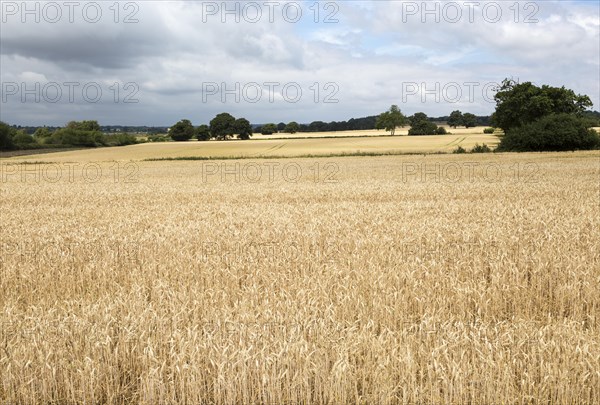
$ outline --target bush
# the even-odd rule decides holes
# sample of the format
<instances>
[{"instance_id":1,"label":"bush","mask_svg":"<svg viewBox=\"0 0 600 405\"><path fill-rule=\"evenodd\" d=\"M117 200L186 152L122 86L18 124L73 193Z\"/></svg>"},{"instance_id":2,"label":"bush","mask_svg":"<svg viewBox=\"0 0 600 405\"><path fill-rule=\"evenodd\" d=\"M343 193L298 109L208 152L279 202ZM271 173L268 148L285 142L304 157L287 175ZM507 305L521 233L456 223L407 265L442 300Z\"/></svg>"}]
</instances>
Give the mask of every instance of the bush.
<instances>
[{"instance_id":1,"label":"bush","mask_svg":"<svg viewBox=\"0 0 600 405\"><path fill-rule=\"evenodd\" d=\"M272 134L277 132L277 128L275 124L271 123L267 124L265 124L261 129L261 134L264 135L272 135Z\"/></svg>"},{"instance_id":2,"label":"bush","mask_svg":"<svg viewBox=\"0 0 600 405\"><path fill-rule=\"evenodd\" d=\"M437 125L431 122L424 122L426 123L421 123L418 125L414 126L409 129L408 135L433 135L437 134L438 129Z\"/></svg>"},{"instance_id":3,"label":"bush","mask_svg":"<svg viewBox=\"0 0 600 405\"><path fill-rule=\"evenodd\" d=\"M14 144L13 139L14 133L14 129L5 123L0 121L0 150L10 150L14 149Z\"/></svg>"},{"instance_id":4,"label":"bush","mask_svg":"<svg viewBox=\"0 0 600 405\"><path fill-rule=\"evenodd\" d=\"M446 135L447 133L446 129L444 127L440 126L439 126L436 131L436 134L441 135Z\"/></svg>"},{"instance_id":5,"label":"bush","mask_svg":"<svg viewBox=\"0 0 600 405\"><path fill-rule=\"evenodd\" d=\"M152 136L148 136L148 141L151 142L169 142L173 139L169 138L171 137L158 135L154 135Z\"/></svg>"},{"instance_id":6,"label":"bush","mask_svg":"<svg viewBox=\"0 0 600 405\"><path fill-rule=\"evenodd\" d=\"M485 128L483 132L485 133L483 134L493 134L495 132L495 128Z\"/></svg>"},{"instance_id":7,"label":"bush","mask_svg":"<svg viewBox=\"0 0 600 405\"><path fill-rule=\"evenodd\" d=\"M97 131L92 131L78 130L70 128L63 128L54 132L51 137L45 139L45 143L58 144L72 146L84 146L88 147L105 146L107 142L103 134Z\"/></svg>"},{"instance_id":8,"label":"bush","mask_svg":"<svg viewBox=\"0 0 600 405\"><path fill-rule=\"evenodd\" d=\"M493 151L491 150L493 149L489 148L485 143L482 145L477 144L472 148L471 153L489 153Z\"/></svg>"},{"instance_id":9,"label":"bush","mask_svg":"<svg viewBox=\"0 0 600 405\"><path fill-rule=\"evenodd\" d=\"M104 135L105 141L106 146L123 146L135 144L139 143L135 136L128 134L118 134L114 135Z\"/></svg>"},{"instance_id":10,"label":"bush","mask_svg":"<svg viewBox=\"0 0 600 405\"><path fill-rule=\"evenodd\" d=\"M25 146L36 143L36 140L30 135L23 132L18 132L13 138L13 143L17 145L18 146Z\"/></svg>"},{"instance_id":11,"label":"bush","mask_svg":"<svg viewBox=\"0 0 600 405\"><path fill-rule=\"evenodd\" d=\"M518 127L512 128L505 133L498 148L499 151L566 151L595 149L600 147L600 136L595 130L591 129L585 121L575 115L562 113L564 114L551 114L543 117L531 123Z\"/></svg>"},{"instance_id":12,"label":"bush","mask_svg":"<svg viewBox=\"0 0 600 405\"><path fill-rule=\"evenodd\" d=\"M462 148L464 147L459 146L452 152L455 154L462 154L467 153L466 149Z\"/></svg>"}]
</instances>

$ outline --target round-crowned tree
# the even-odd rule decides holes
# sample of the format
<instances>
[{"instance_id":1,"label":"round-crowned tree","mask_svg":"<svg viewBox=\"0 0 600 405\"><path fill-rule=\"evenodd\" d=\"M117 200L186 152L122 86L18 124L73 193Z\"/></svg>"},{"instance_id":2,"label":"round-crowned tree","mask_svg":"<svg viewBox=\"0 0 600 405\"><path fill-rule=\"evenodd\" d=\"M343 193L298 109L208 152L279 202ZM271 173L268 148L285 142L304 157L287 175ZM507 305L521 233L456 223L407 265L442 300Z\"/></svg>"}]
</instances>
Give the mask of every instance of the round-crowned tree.
<instances>
[{"instance_id":1,"label":"round-crowned tree","mask_svg":"<svg viewBox=\"0 0 600 405\"><path fill-rule=\"evenodd\" d=\"M247 119L243 118L240 118L234 121L234 131L237 135L238 138L244 140L249 140L252 135L252 127L250 123Z\"/></svg>"},{"instance_id":2,"label":"round-crowned tree","mask_svg":"<svg viewBox=\"0 0 600 405\"><path fill-rule=\"evenodd\" d=\"M175 141L188 141L194 136L195 130L191 122L187 119L183 119L178 122L170 128L169 134L171 138Z\"/></svg>"},{"instance_id":3,"label":"round-crowned tree","mask_svg":"<svg viewBox=\"0 0 600 405\"><path fill-rule=\"evenodd\" d=\"M406 122L406 118L398 107L397 105L392 105L388 111L382 113L377 117L375 125L375 129L384 129L394 135L397 127L403 127Z\"/></svg>"},{"instance_id":4,"label":"round-crowned tree","mask_svg":"<svg viewBox=\"0 0 600 405\"><path fill-rule=\"evenodd\" d=\"M235 133L235 118L231 114L227 113L221 113L216 116L210 122L210 133L219 140L226 140Z\"/></svg>"},{"instance_id":5,"label":"round-crowned tree","mask_svg":"<svg viewBox=\"0 0 600 405\"><path fill-rule=\"evenodd\" d=\"M201 125L196 128L196 138L200 141L208 141L211 137L210 131L208 126L206 125Z\"/></svg>"},{"instance_id":6,"label":"round-crowned tree","mask_svg":"<svg viewBox=\"0 0 600 405\"><path fill-rule=\"evenodd\" d=\"M409 120L411 127L408 134L411 135L435 135L438 129L437 125L434 123L429 121L427 115L422 112L418 112L413 115Z\"/></svg>"},{"instance_id":7,"label":"round-crowned tree","mask_svg":"<svg viewBox=\"0 0 600 405\"><path fill-rule=\"evenodd\" d=\"M286 125L284 131L291 134L294 134L299 131L300 128L298 123L294 121L292 121Z\"/></svg>"},{"instance_id":8,"label":"round-crowned tree","mask_svg":"<svg viewBox=\"0 0 600 405\"><path fill-rule=\"evenodd\" d=\"M277 126L273 123L269 123L262 126L261 130L261 134L266 135L272 135L272 134L277 132Z\"/></svg>"},{"instance_id":9,"label":"round-crowned tree","mask_svg":"<svg viewBox=\"0 0 600 405\"><path fill-rule=\"evenodd\" d=\"M511 129L531 123L547 115L564 113L579 115L593 105L589 97L585 95L578 95L572 90L563 87L559 88L546 85L539 87L529 82L519 83L511 79L505 79L494 97L496 101L496 109L492 117L493 124L507 132Z\"/></svg>"},{"instance_id":10,"label":"round-crowned tree","mask_svg":"<svg viewBox=\"0 0 600 405\"><path fill-rule=\"evenodd\" d=\"M448 120L447 121L447 125L451 127L455 128L461 125L463 125L463 115L461 111L457 110L454 110L450 115Z\"/></svg>"}]
</instances>

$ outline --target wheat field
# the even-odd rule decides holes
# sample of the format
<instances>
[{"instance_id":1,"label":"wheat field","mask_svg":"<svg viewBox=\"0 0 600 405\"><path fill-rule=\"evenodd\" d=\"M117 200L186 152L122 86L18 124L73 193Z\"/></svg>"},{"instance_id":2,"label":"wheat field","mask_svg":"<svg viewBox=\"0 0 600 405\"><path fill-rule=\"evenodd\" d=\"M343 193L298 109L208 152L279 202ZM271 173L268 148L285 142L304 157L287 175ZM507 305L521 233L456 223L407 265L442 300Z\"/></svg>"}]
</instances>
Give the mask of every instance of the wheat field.
<instances>
[{"instance_id":1,"label":"wheat field","mask_svg":"<svg viewBox=\"0 0 600 405\"><path fill-rule=\"evenodd\" d=\"M459 146L469 149L478 144L486 143L490 147L496 146L500 140L494 134L468 133L453 135L413 136L368 136L359 131L347 131L336 133L330 133L331 138L314 137L303 139L280 139L257 135L255 139L244 141L219 141L199 142L195 140L185 142L147 143L114 148L104 148L59 152L43 155L34 155L17 158L21 160L55 162L79 162L118 161L185 157L216 158L227 158L236 157L251 158L274 157L304 157L308 155L325 156L336 154L354 154L358 153L381 154L432 153L450 153ZM323 136L325 133L318 133L314 136ZM381 135L386 131L377 131Z\"/></svg>"},{"instance_id":2,"label":"wheat field","mask_svg":"<svg viewBox=\"0 0 600 405\"><path fill-rule=\"evenodd\" d=\"M46 157L44 163L13 159L0 162L0 404L600 404L600 157L599 152L365 157L223 161L93 161L85 150L83 159Z\"/></svg>"}]
</instances>

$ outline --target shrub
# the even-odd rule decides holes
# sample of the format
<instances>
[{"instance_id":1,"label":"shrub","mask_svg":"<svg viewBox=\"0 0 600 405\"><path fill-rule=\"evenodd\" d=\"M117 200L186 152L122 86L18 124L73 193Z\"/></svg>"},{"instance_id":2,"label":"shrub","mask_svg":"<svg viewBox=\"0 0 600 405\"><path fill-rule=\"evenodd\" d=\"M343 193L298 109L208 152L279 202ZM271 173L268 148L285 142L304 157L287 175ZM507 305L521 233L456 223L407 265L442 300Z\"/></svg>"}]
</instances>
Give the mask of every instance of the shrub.
<instances>
[{"instance_id":1,"label":"shrub","mask_svg":"<svg viewBox=\"0 0 600 405\"><path fill-rule=\"evenodd\" d=\"M439 126L436 131L436 134L441 135L446 135L447 133L446 129L444 127L440 126Z\"/></svg>"},{"instance_id":2,"label":"shrub","mask_svg":"<svg viewBox=\"0 0 600 405\"><path fill-rule=\"evenodd\" d=\"M105 135L106 145L109 146L123 146L135 144L139 143L135 136L128 134L117 134L115 135Z\"/></svg>"},{"instance_id":3,"label":"shrub","mask_svg":"<svg viewBox=\"0 0 600 405\"><path fill-rule=\"evenodd\" d=\"M148 141L151 142L168 142L172 140L171 138L167 136L157 135L151 135L153 136L148 136Z\"/></svg>"},{"instance_id":4,"label":"shrub","mask_svg":"<svg viewBox=\"0 0 600 405\"><path fill-rule=\"evenodd\" d=\"M261 129L261 134L264 135L272 135L272 134L277 132L277 128L275 124L271 123L267 124L265 124Z\"/></svg>"},{"instance_id":5,"label":"shrub","mask_svg":"<svg viewBox=\"0 0 600 405\"><path fill-rule=\"evenodd\" d=\"M464 147L459 146L452 152L455 154L462 154L467 153L466 149L462 148Z\"/></svg>"},{"instance_id":6,"label":"shrub","mask_svg":"<svg viewBox=\"0 0 600 405\"><path fill-rule=\"evenodd\" d=\"M482 145L477 144L472 148L471 153L489 153L493 151L491 150L493 149L489 148L485 143Z\"/></svg>"},{"instance_id":7,"label":"shrub","mask_svg":"<svg viewBox=\"0 0 600 405\"><path fill-rule=\"evenodd\" d=\"M437 125L431 122L426 122L424 123L420 123L419 125L411 127L409 130L408 135L434 135L436 134L438 129Z\"/></svg>"},{"instance_id":8,"label":"shrub","mask_svg":"<svg viewBox=\"0 0 600 405\"><path fill-rule=\"evenodd\" d=\"M586 122L582 119L572 114L551 114L543 117L531 123L518 127L512 128L505 133L498 148L499 151L561 151L584 150L594 149L600 147L600 135L594 130L588 127Z\"/></svg>"},{"instance_id":9,"label":"shrub","mask_svg":"<svg viewBox=\"0 0 600 405\"><path fill-rule=\"evenodd\" d=\"M495 128L491 128L491 127L489 128L485 128L483 132L485 133L483 134L493 134L495 132Z\"/></svg>"},{"instance_id":10,"label":"shrub","mask_svg":"<svg viewBox=\"0 0 600 405\"><path fill-rule=\"evenodd\" d=\"M36 143L36 140L30 135L23 132L18 132L13 138L14 145L15 144L19 146L25 146Z\"/></svg>"},{"instance_id":11,"label":"shrub","mask_svg":"<svg viewBox=\"0 0 600 405\"><path fill-rule=\"evenodd\" d=\"M14 149L14 145L13 138L15 130L9 126L9 125L5 123L0 121L0 150L9 150Z\"/></svg>"},{"instance_id":12,"label":"shrub","mask_svg":"<svg viewBox=\"0 0 600 405\"><path fill-rule=\"evenodd\" d=\"M103 134L97 131L92 131L78 130L70 128L63 128L54 132L51 137L45 139L46 143L76 146L85 146L90 147L103 146L107 144L107 142Z\"/></svg>"},{"instance_id":13,"label":"shrub","mask_svg":"<svg viewBox=\"0 0 600 405\"><path fill-rule=\"evenodd\" d=\"M42 139L45 138L50 137L52 133L49 131L47 127L39 127L41 128L37 128L34 134L34 137L38 139Z\"/></svg>"}]
</instances>

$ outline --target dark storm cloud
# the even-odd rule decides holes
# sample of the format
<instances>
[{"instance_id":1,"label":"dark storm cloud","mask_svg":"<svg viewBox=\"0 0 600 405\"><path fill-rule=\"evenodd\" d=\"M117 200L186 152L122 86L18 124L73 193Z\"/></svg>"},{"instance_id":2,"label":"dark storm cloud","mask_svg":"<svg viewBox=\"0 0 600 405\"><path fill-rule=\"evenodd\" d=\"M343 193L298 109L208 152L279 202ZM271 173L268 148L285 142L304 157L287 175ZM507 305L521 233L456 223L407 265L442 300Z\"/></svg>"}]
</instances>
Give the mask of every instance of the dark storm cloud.
<instances>
[{"instance_id":1,"label":"dark storm cloud","mask_svg":"<svg viewBox=\"0 0 600 405\"><path fill-rule=\"evenodd\" d=\"M112 39L106 38L84 38L74 35L61 38L38 38L34 37L8 38L2 41L2 55L18 56L43 60L67 67L69 65L87 65L98 68L113 69L131 68L143 61L143 57L152 56L156 49L156 44L149 38L116 38Z\"/></svg>"},{"instance_id":2,"label":"dark storm cloud","mask_svg":"<svg viewBox=\"0 0 600 405\"><path fill-rule=\"evenodd\" d=\"M153 8L143 5L136 8L130 23L115 20L123 20L126 16L123 9L117 17L111 9L113 3L104 3L90 2L82 4L97 4L100 10L97 21L76 8L72 12L60 2L54 2L61 18L54 21L55 12L50 16L43 6L49 3L35 2L23 3L11 2L15 4L16 11L3 4L1 51L2 55L37 59L53 63L63 67L87 65L91 67L107 69L120 69L133 67L144 58L169 49L170 36L169 29ZM38 12L24 13L24 7ZM84 7L79 3L80 10Z\"/></svg>"}]
</instances>

